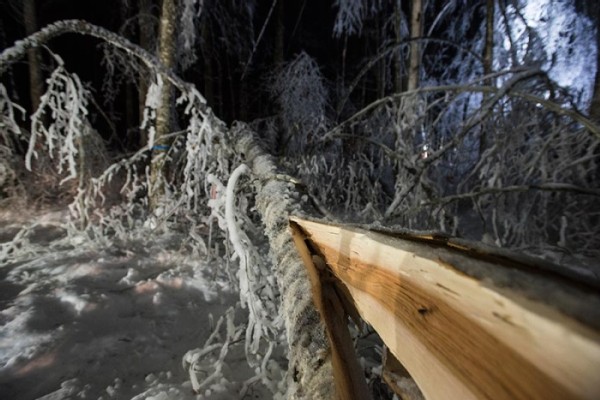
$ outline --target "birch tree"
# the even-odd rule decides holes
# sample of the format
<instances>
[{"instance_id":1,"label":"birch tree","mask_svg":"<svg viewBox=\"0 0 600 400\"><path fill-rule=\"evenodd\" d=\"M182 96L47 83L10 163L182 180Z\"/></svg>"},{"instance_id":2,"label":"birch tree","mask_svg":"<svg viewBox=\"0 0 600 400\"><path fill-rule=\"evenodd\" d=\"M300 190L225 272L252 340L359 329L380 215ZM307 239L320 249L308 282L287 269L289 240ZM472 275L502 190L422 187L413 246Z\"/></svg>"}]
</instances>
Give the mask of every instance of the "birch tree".
<instances>
[{"instance_id":1,"label":"birch tree","mask_svg":"<svg viewBox=\"0 0 600 400\"><path fill-rule=\"evenodd\" d=\"M421 64L421 55L419 39L423 36L423 4L422 0L413 0L411 7L410 34L411 43L410 48L410 58L407 89L408 91L415 90L419 85L419 80Z\"/></svg>"},{"instance_id":2,"label":"birch tree","mask_svg":"<svg viewBox=\"0 0 600 400\"><path fill-rule=\"evenodd\" d=\"M152 4L151 0L138 0L138 9L139 43L140 47L147 51L153 52L153 50L155 39L154 19L152 13ZM149 87L148 78L144 72L145 71L140 71L138 81L138 92L140 125L143 121L143 118L146 95ZM148 138L145 130L141 129L140 132L140 146L146 146Z\"/></svg>"},{"instance_id":3,"label":"birch tree","mask_svg":"<svg viewBox=\"0 0 600 400\"><path fill-rule=\"evenodd\" d=\"M590 12L594 21L596 25L596 65L596 70L592 100L590 105L589 114L592 119L598 123L600 123L600 5L596 2L591 8Z\"/></svg>"},{"instance_id":4,"label":"birch tree","mask_svg":"<svg viewBox=\"0 0 600 400\"><path fill-rule=\"evenodd\" d=\"M153 154L151 164L151 169L149 193L149 205L152 211L156 209L164 189L160 181L165 164L165 151L169 146L169 142L165 137L170 130L171 124L171 112L173 104L173 92L172 85L165 79L162 85L160 96L160 105L156 112L156 131L153 143ZM176 46L177 5L177 0L163 0L161 12L161 17L159 31L159 60L166 69L171 70L175 67Z\"/></svg>"},{"instance_id":5,"label":"birch tree","mask_svg":"<svg viewBox=\"0 0 600 400\"><path fill-rule=\"evenodd\" d=\"M395 60L394 89L395 93L399 93L403 91L403 57L402 48L400 44L402 40L402 19L403 15L402 6L402 0L396 0L394 10L394 17L395 43L396 47L394 62Z\"/></svg>"}]
</instances>

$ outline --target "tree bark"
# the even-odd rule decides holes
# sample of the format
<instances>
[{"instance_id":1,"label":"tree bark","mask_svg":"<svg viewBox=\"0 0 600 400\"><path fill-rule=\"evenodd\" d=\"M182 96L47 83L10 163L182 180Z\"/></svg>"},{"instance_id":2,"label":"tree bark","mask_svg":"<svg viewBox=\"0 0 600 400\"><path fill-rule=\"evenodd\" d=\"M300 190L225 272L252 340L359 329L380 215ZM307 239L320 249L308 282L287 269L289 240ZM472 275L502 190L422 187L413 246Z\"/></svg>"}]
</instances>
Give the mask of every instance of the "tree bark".
<instances>
[{"instance_id":1,"label":"tree bark","mask_svg":"<svg viewBox=\"0 0 600 400\"><path fill-rule=\"evenodd\" d=\"M600 6L596 5L596 25L597 33L596 37L597 51L597 66L595 78L594 88L592 100L590 105L589 114L590 118L596 123L600 123Z\"/></svg>"},{"instance_id":2,"label":"tree bark","mask_svg":"<svg viewBox=\"0 0 600 400\"><path fill-rule=\"evenodd\" d=\"M493 39L494 29L494 14L495 0L486 0L486 30L483 60L483 72L484 76L490 75L493 70L493 49L494 43ZM479 156L481 157L486 149L490 147L490 140L489 136L492 131L491 129L483 128L480 135L479 152ZM490 78L483 83L494 87L494 78ZM484 94L483 98L485 102L489 96Z\"/></svg>"},{"instance_id":3,"label":"tree bark","mask_svg":"<svg viewBox=\"0 0 600 400\"><path fill-rule=\"evenodd\" d=\"M400 44L402 39L401 30L402 17L401 0L396 0L395 7L395 22L394 26L395 32L395 40L396 48L394 54L395 65L394 78L395 76L394 85L394 89L395 93L400 93L403 89L402 78L403 80L402 67L402 53Z\"/></svg>"},{"instance_id":4,"label":"tree bark","mask_svg":"<svg viewBox=\"0 0 600 400\"><path fill-rule=\"evenodd\" d=\"M38 48L30 48L27 53L29 69L30 95L30 99L33 112L39 107L40 99L43 94L44 89L41 68L41 55ZM35 0L23 0L23 14L25 30L28 36L33 34L38 30Z\"/></svg>"},{"instance_id":5,"label":"tree bark","mask_svg":"<svg viewBox=\"0 0 600 400\"><path fill-rule=\"evenodd\" d=\"M149 195L149 205L151 210L155 210L158 204L158 201L164 192L164 188L159 180L164 171L165 163L165 153L170 141L163 138L169 133L171 125L171 117L173 98L173 87L165 78L161 93L161 104L157 110L156 115L156 129L151 167ZM161 17L159 37L159 60L166 69L171 70L175 67L177 9L176 0L163 0L161 13Z\"/></svg>"},{"instance_id":6,"label":"tree bark","mask_svg":"<svg viewBox=\"0 0 600 400\"><path fill-rule=\"evenodd\" d=\"M484 52L483 59L483 63L484 75L488 75L492 73L493 69L493 47L494 43L493 39L494 29L494 0L486 0L486 31ZM491 80L488 84L494 84Z\"/></svg>"},{"instance_id":7,"label":"tree bark","mask_svg":"<svg viewBox=\"0 0 600 400\"><path fill-rule=\"evenodd\" d=\"M257 180L257 192L256 207L260 214L269 240L274 266L274 273L282 294L282 313L285 319L288 347L288 378L290 383L287 394L288 399L319 399L328 400L342 397L337 396L334 380L331 351L324 325L312 299L311 286L306 268L295 247L289 226L289 218L291 214L302 213L301 196L294 187L294 183L285 179L285 175L281 174L272 156L265 153L255 139L257 135L242 123L233 127L234 149L237 154L243 154L245 163L249 166Z\"/></svg>"},{"instance_id":8,"label":"tree bark","mask_svg":"<svg viewBox=\"0 0 600 400\"><path fill-rule=\"evenodd\" d=\"M20 40L17 44L3 50L0 54L0 76L6 72L10 65L25 57L29 49L37 48L47 43L52 39L67 33L71 33L90 36L104 41L118 48L127 52L141 61L155 73L159 73L171 84L181 91L185 92L193 88L193 85L185 81L161 64L154 54L152 54L120 35L99 26L94 25L82 20L62 20L48 25L24 39Z\"/></svg>"},{"instance_id":9,"label":"tree bark","mask_svg":"<svg viewBox=\"0 0 600 400\"><path fill-rule=\"evenodd\" d=\"M139 18L138 16L139 34L139 39L140 47L149 52L153 52L151 45L153 41L153 31L150 21L151 11L151 0L139 0L138 6ZM146 74L140 72L138 80L139 120L140 126L143 120L146 96L148 89L148 82ZM140 130L139 146L142 147L146 145L148 139L146 130Z\"/></svg>"},{"instance_id":10,"label":"tree bark","mask_svg":"<svg viewBox=\"0 0 600 400\"><path fill-rule=\"evenodd\" d=\"M419 77L421 61L420 44L418 38L422 37L423 27L423 5L422 0L413 0L411 14L411 36L410 57L409 72L407 90L411 91L417 89L419 86Z\"/></svg>"}]
</instances>

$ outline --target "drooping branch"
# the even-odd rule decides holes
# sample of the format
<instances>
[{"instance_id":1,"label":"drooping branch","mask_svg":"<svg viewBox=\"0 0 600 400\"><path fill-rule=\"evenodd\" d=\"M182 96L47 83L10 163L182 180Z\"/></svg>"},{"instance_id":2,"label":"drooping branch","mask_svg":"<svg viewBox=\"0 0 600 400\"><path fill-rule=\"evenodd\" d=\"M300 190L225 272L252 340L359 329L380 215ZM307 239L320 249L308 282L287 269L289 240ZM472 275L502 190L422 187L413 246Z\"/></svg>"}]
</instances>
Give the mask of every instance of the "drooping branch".
<instances>
[{"instance_id":1,"label":"drooping branch","mask_svg":"<svg viewBox=\"0 0 600 400\"><path fill-rule=\"evenodd\" d=\"M483 62L484 75L488 75L492 72L493 68L493 50L494 42L493 38L494 32L494 0L486 0L486 29Z\"/></svg>"},{"instance_id":2,"label":"drooping branch","mask_svg":"<svg viewBox=\"0 0 600 400\"><path fill-rule=\"evenodd\" d=\"M159 60L152 54L118 34L104 28L92 24L83 20L63 20L48 25L37 32L22 40L16 42L13 46L6 49L0 54L0 77L4 74L11 65L26 56L28 50L44 45L55 38L68 33L74 33L93 37L104 41L112 45L141 60L149 68L156 73L159 73L166 77L175 87L183 92L190 90L193 86L183 80L167 68L161 64Z\"/></svg>"},{"instance_id":3,"label":"drooping branch","mask_svg":"<svg viewBox=\"0 0 600 400\"><path fill-rule=\"evenodd\" d=\"M596 137L600 138L600 127L589 118L576 110L566 108L555 102L527 93L515 90L507 91L503 88L500 88L470 84L462 85L448 85L424 87L418 89L390 95L374 101L363 108L331 130L324 136L327 136L344 128L354 121L371 111L386 103L396 101L404 97L413 96L420 93L448 92L465 93L483 93L494 94L506 91L502 94L509 97L519 98L533 104L538 104L557 114L569 117L583 126Z\"/></svg>"},{"instance_id":4,"label":"drooping branch","mask_svg":"<svg viewBox=\"0 0 600 400\"><path fill-rule=\"evenodd\" d=\"M385 216L390 217L398 206L405 200L408 195L416 186L429 166L439 159L448 151L453 148L466 137L469 132L487 118L495 106L504 96L508 94L517 83L530 78L541 72L536 70L531 70L515 76L511 79L501 88L494 92L494 96L484 103L480 111L470 118L462 129L447 143L422 162L416 172L411 182L405 186L401 192L397 193L392 203L386 210Z\"/></svg>"},{"instance_id":5,"label":"drooping branch","mask_svg":"<svg viewBox=\"0 0 600 400\"><path fill-rule=\"evenodd\" d=\"M159 58L160 64L169 70L175 67L177 20L177 4L175 0L163 0L162 7L159 31ZM156 111L156 127L154 140L156 145L168 148L171 144L163 138L169 132L172 116L172 106L174 95L173 87L166 81L162 86L160 92L160 104ZM165 161L164 152L153 153L151 165L149 192L149 205L151 210L155 210L158 208L159 200L163 195L164 186L156 184L160 181L161 174L165 165Z\"/></svg>"},{"instance_id":6,"label":"drooping branch","mask_svg":"<svg viewBox=\"0 0 600 400\"><path fill-rule=\"evenodd\" d=\"M28 56L30 91L30 98L32 109L35 110L39 107L40 99L43 93L44 89L43 79L41 67L41 55L37 49L32 48L28 51L27 58ZM23 1L23 20L27 35L33 34L37 29L36 7L34 0Z\"/></svg>"},{"instance_id":7,"label":"drooping branch","mask_svg":"<svg viewBox=\"0 0 600 400\"><path fill-rule=\"evenodd\" d=\"M428 43L437 43L451 47L457 51L464 53L481 63L483 63L483 61L479 55L470 49L454 42L450 40L430 37L417 37L404 39L385 48L369 60L356 75L348 87L346 93L339 103L337 107L338 114L340 114L348 100L350 96L354 91L363 77L378 63L383 59L393 53L399 53L402 47L409 46L414 42L423 42L424 45Z\"/></svg>"},{"instance_id":8,"label":"drooping branch","mask_svg":"<svg viewBox=\"0 0 600 400\"><path fill-rule=\"evenodd\" d=\"M414 208L414 210L421 209L424 207L440 205L443 206L455 201L466 199L471 199L494 194L503 194L534 191L559 192L569 192L582 195L586 195L600 197L600 190L596 189L581 187L565 183L546 183L537 185L514 185L503 187L497 187L485 188L477 191L446 196L433 200L424 201Z\"/></svg>"}]
</instances>

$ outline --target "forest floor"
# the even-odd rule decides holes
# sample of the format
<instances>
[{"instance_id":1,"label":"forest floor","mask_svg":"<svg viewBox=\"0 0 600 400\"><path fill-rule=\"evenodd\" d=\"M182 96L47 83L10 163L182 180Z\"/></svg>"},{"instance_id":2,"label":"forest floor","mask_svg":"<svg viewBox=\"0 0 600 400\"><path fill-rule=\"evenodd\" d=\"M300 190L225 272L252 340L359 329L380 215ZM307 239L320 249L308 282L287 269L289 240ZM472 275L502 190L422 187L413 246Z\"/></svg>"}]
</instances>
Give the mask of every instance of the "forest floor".
<instances>
[{"instance_id":1,"label":"forest floor","mask_svg":"<svg viewBox=\"0 0 600 400\"><path fill-rule=\"evenodd\" d=\"M218 318L238 302L238 295L230 287L227 278L216 273L215 264L192 256L182 245L182 234L170 233L158 238L149 237L110 247L82 243L63 247L52 247L66 235L61 225L66 218L66 211L56 211L34 214L21 210L14 212L0 209L0 244L10 242L23 226L36 220L37 226L29 235L32 246L47 250L14 262L0 262L0 399L24 400L33 399L146 399L150 400L181 399L226 399L239 398L243 382L252 375L245 360L243 341L230 347L224 374L226 380L221 380L199 396L193 392L189 374L182 366L182 359L189 350L202 347L213 330ZM258 385L247 390L244 398L263 398Z\"/></svg>"}]
</instances>

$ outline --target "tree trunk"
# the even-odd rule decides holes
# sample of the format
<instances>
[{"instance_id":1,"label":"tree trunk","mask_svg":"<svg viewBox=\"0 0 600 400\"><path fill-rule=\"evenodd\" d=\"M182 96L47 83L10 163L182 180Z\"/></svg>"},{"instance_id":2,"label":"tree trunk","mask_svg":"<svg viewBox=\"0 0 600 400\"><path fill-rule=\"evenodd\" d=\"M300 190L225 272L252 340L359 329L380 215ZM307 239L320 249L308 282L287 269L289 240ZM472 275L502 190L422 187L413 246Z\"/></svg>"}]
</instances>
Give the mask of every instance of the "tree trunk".
<instances>
[{"instance_id":1,"label":"tree trunk","mask_svg":"<svg viewBox=\"0 0 600 400\"><path fill-rule=\"evenodd\" d=\"M403 90L402 80L403 76L402 71L402 53L400 45L402 39L401 34L402 13L401 4L401 0L396 0L395 9L395 22L394 26L395 30L395 42L396 48L394 54L395 54L394 89L395 93L401 93Z\"/></svg>"},{"instance_id":2,"label":"tree trunk","mask_svg":"<svg viewBox=\"0 0 600 400\"><path fill-rule=\"evenodd\" d=\"M136 125L139 117L136 114L136 104L135 87L133 82L125 82L124 86L125 104L125 124L126 128L125 137L125 141L128 145L134 142L133 138L129 137L134 131L130 129L132 127ZM124 1L120 5L120 19L119 24L124 27L128 20L131 16L132 8L127 5ZM124 30L122 35L126 36L126 30Z\"/></svg>"},{"instance_id":3,"label":"tree trunk","mask_svg":"<svg viewBox=\"0 0 600 400\"><path fill-rule=\"evenodd\" d=\"M345 97L347 92L346 87L346 64L348 45L348 37L346 34L344 37L341 54L340 66L341 76L338 81L337 95L340 99ZM338 104L336 108L337 111L336 120L339 120L340 116L343 111Z\"/></svg>"},{"instance_id":4,"label":"tree trunk","mask_svg":"<svg viewBox=\"0 0 600 400\"><path fill-rule=\"evenodd\" d=\"M486 31L484 52L483 59L483 63L484 75L488 75L492 73L493 67L493 47L494 43L493 39L494 29L494 0L486 0ZM493 83L491 80L487 82L491 85Z\"/></svg>"},{"instance_id":5,"label":"tree trunk","mask_svg":"<svg viewBox=\"0 0 600 400\"><path fill-rule=\"evenodd\" d=\"M494 43L493 39L494 29L494 14L495 0L486 0L486 30L484 51L483 58L483 72L484 76L491 75L493 68L493 49ZM490 140L489 136L492 131L493 130L483 127L480 135L479 152L480 158L484 151L490 147ZM490 78L483 83L494 86L494 80ZM483 95L484 102L490 97L486 94Z\"/></svg>"},{"instance_id":6,"label":"tree trunk","mask_svg":"<svg viewBox=\"0 0 600 400\"><path fill-rule=\"evenodd\" d=\"M410 91L419 88L419 76L421 60L420 47L420 42L416 39L422 37L423 27L423 5L422 0L413 0L411 14L411 35L410 58L408 82L408 87L406 88Z\"/></svg>"},{"instance_id":7,"label":"tree trunk","mask_svg":"<svg viewBox=\"0 0 600 400\"><path fill-rule=\"evenodd\" d=\"M386 62L385 57L379 60L377 64L376 81L377 92L376 97L378 99L385 97L386 81L387 80L386 73ZM381 17L378 17L376 23L377 35L377 39L378 43L383 43L386 39L386 35L384 26L385 22L381 20ZM378 46L373 46L376 48Z\"/></svg>"},{"instance_id":8,"label":"tree trunk","mask_svg":"<svg viewBox=\"0 0 600 400\"><path fill-rule=\"evenodd\" d=\"M218 115L223 116L224 114L225 105L224 84L224 80L225 78L223 60L219 57L215 58L216 64L216 78L215 107L212 108L217 110Z\"/></svg>"},{"instance_id":9,"label":"tree trunk","mask_svg":"<svg viewBox=\"0 0 600 400\"><path fill-rule=\"evenodd\" d=\"M235 80L234 69L232 66L232 61L230 56L226 54L225 59L227 74L227 83L229 95L229 101L227 109L228 113L220 117L224 118L227 117L231 120L239 119L239 102L238 104L239 96L239 85L236 84Z\"/></svg>"},{"instance_id":10,"label":"tree trunk","mask_svg":"<svg viewBox=\"0 0 600 400\"><path fill-rule=\"evenodd\" d=\"M40 99L43 94L43 82L41 70L41 55L38 48L30 48L27 53L29 69L30 95L30 99L33 113L39 107ZM23 11L24 23L27 36L28 36L34 33L38 30L37 21L35 0L23 0Z\"/></svg>"},{"instance_id":11,"label":"tree trunk","mask_svg":"<svg viewBox=\"0 0 600 400\"><path fill-rule=\"evenodd\" d=\"M205 15L201 30L202 40L202 51L204 67L204 95L208 105L213 108L215 107L214 101L213 76L214 78L212 59L212 45L210 33L210 22Z\"/></svg>"},{"instance_id":12,"label":"tree trunk","mask_svg":"<svg viewBox=\"0 0 600 400\"><path fill-rule=\"evenodd\" d=\"M306 269L296 249L290 232L289 221L290 214L294 212L302 212L301 195L295 189L292 183L283 180L274 159L263 151L256 139L257 135L243 124L238 124L232 131L235 153L244 155L244 161L250 168L256 178L257 190L256 207L262 218L271 247L275 275L282 294L281 313L284 317L288 346L288 381L287 398L291 400L302 399L328 400L342 398L337 395L334 381L331 351L324 325L312 299L311 286Z\"/></svg>"},{"instance_id":13,"label":"tree trunk","mask_svg":"<svg viewBox=\"0 0 600 400\"><path fill-rule=\"evenodd\" d=\"M596 38L597 50L597 68L595 78L594 88L592 100L590 106L589 114L591 119L596 123L600 123L600 6L596 6L596 24L597 34Z\"/></svg>"},{"instance_id":14,"label":"tree trunk","mask_svg":"<svg viewBox=\"0 0 600 400\"><path fill-rule=\"evenodd\" d=\"M240 107L239 120L244 121L249 121L249 108L247 90L248 90L248 86L245 80L242 80L240 84L241 85L240 90Z\"/></svg>"},{"instance_id":15,"label":"tree trunk","mask_svg":"<svg viewBox=\"0 0 600 400\"><path fill-rule=\"evenodd\" d=\"M285 32L284 25L284 1L278 1L277 5L275 26L276 30L275 35L275 44L274 49L273 60L275 67L281 66L284 61L284 51L285 41L284 36Z\"/></svg>"},{"instance_id":16,"label":"tree trunk","mask_svg":"<svg viewBox=\"0 0 600 400\"><path fill-rule=\"evenodd\" d=\"M127 137L125 141L128 146L136 141L135 133L134 135L135 130L129 129L135 126L137 122L136 107L136 100L135 87L128 83L125 86L125 116L127 131Z\"/></svg>"},{"instance_id":17,"label":"tree trunk","mask_svg":"<svg viewBox=\"0 0 600 400\"><path fill-rule=\"evenodd\" d=\"M157 110L155 139L154 144L155 149L152 156L149 196L149 202L150 210L155 210L158 204L158 201L164 192L164 187L160 181L165 172L165 154L168 148L169 141L163 138L169 133L171 125L171 115L173 95L173 88L170 82L165 78L161 94L161 104ZM176 33L177 11L176 0L163 0L161 15L159 38L159 59L162 65L168 70L172 70L175 65Z\"/></svg>"},{"instance_id":18,"label":"tree trunk","mask_svg":"<svg viewBox=\"0 0 600 400\"><path fill-rule=\"evenodd\" d=\"M138 6L139 10L139 39L140 47L151 53L155 52L151 48L151 44L153 40L153 30L150 22L151 10L151 0L139 0ZM146 76L144 73L140 73L139 78L138 94L139 106L139 123L142 124L145 105L145 100L148 89L148 81ZM140 140L139 144L141 148L146 145L148 139L146 130L140 130Z\"/></svg>"}]
</instances>

